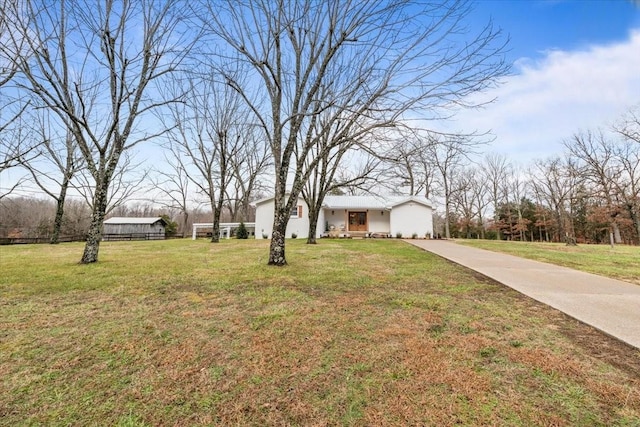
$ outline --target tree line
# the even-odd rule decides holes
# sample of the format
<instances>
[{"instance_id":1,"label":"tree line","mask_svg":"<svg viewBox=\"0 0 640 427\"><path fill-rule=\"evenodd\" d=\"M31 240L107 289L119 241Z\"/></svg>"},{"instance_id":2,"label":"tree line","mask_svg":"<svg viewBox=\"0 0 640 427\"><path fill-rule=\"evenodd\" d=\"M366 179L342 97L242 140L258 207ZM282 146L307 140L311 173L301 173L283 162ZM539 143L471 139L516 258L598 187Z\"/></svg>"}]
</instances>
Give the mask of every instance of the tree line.
<instances>
[{"instance_id":1,"label":"tree line","mask_svg":"<svg viewBox=\"0 0 640 427\"><path fill-rule=\"evenodd\" d=\"M476 162L459 168L453 176L451 188L453 236L470 238L489 238L537 241L640 244L640 122L633 109L609 130L590 130L576 133L563 141L564 153L544 159L537 159L522 167L515 166L504 156L491 154Z\"/></svg>"}]
</instances>

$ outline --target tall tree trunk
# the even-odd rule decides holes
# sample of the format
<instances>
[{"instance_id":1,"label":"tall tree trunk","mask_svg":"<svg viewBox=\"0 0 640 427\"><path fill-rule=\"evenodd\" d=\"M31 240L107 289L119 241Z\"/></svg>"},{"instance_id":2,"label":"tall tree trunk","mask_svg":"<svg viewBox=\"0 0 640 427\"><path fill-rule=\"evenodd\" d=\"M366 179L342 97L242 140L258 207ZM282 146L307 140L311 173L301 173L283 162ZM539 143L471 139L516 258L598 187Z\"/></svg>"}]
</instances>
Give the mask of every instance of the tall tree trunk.
<instances>
[{"instance_id":1,"label":"tall tree trunk","mask_svg":"<svg viewBox=\"0 0 640 427\"><path fill-rule=\"evenodd\" d=\"M557 241L562 243L565 239L565 230L562 217L562 214L559 207L556 207L555 215L556 219L557 227Z\"/></svg>"},{"instance_id":2,"label":"tall tree trunk","mask_svg":"<svg viewBox=\"0 0 640 427\"><path fill-rule=\"evenodd\" d=\"M99 182L96 186L93 204L93 208L92 217L83 254L80 263L85 264L97 262L98 258L99 248L102 237L102 230L107 204L107 200L108 180Z\"/></svg>"},{"instance_id":3,"label":"tall tree trunk","mask_svg":"<svg viewBox=\"0 0 640 427\"><path fill-rule=\"evenodd\" d=\"M285 236L289 213L286 209L278 208L275 211L270 248L268 265L283 266L287 264L285 256Z\"/></svg>"},{"instance_id":4,"label":"tall tree trunk","mask_svg":"<svg viewBox=\"0 0 640 427\"><path fill-rule=\"evenodd\" d=\"M316 238L318 222L319 214L322 207L317 203L313 203L309 208L309 212L308 216L309 220L309 228L308 233L307 244L317 244Z\"/></svg>"},{"instance_id":5,"label":"tall tree trunk","mask_svg":"<svg viewBox=\"0 0 640 427\"><path fill-rule=\"evenodd\" d=\"M189 214L187 210L186 209L181 213L183 214L182 231L182 237L184 238L188 233Z\"/></svg>"},{"instance_id":6,"label":"tall tree trunk","mask_svg":"<svg viewBox=\"0 0 640 427\"><path fill-rule=\"evenodd\" d=\"M526 239L526 234L524 230L523 229L523 219L521 211L519 207L518 208L517 212L518 214L518 226L520 237L520 241L525 241Z\"/></svg>"},{"instance_id":7,"label":"tall tree trunk","mask_svg":"<svg viewBox=\"0 0 640 427\"><path fill-rule=\"evenodd\" d=\"M446 240L451 238L450 229L450 223L449 225L450 219L449 208L449 204L446 200L445 203L445 236Z\"/></svg>"},{"instance_id":8,"label":"tall tree trunk","mask_svg":"<svg viewBox=\"0 0 640 427\"><path fill-rule=\"evenodd\" d=\"M617 245L622 243L622 239L620 229L618 224L615 220L611 222L614 237L614 241Z\"/></svg>"},{"instance_id":9,"label":"tall tree trunk","mask_svg":"<svg viewBox=\"0 0 640 427\"><path fill-rule=\"evenodd\" d=\"M636 231L636 237L635 239L638 244L640 244L640 216L638 213L640 210L639 208L638 210L638 206L634 206L633 204L627 204L627 208L629 211L629 216L635 227Z\"/></svg>"},{"instance_id":10,"label":"tall tree trunk","mask_svg":"<svg viewBox=\"0 0 640 427\"><path fill-rule=\"evenodd\" d=\"M213 243L219 243L220 239L220 218L223 206L222 194L220 194L217 203L212 202L213 216L212 238L211 241Z\"/></svg>"},{"instance_id":11,"label":"tall tree trunk","mask_svg":"<svg viewBox=\"0 0 640 427\"><path fill-rule=\"evenodd\" d=\"M64 214L64 206L66 198L67 189L69 184L69 179L66 173L61 186L59 197L57 199L57 205L52 236L50 242L52 244L59 244L59 239L60 231L62 226L62 222Z\"/></svg>"},{"instance_id":12,"label":"tall tree trunk","mask_svg":"<svg viewBox=\"0 0 640 427\"><path fill-rule=\"evenodd\" d=\"M220 237L220 224L219 217L220 219L219 211L217 215L216 216L216 212L214 210L213 219L212 234L211 243L219 243Z\"/></svg>"}]
</instances>

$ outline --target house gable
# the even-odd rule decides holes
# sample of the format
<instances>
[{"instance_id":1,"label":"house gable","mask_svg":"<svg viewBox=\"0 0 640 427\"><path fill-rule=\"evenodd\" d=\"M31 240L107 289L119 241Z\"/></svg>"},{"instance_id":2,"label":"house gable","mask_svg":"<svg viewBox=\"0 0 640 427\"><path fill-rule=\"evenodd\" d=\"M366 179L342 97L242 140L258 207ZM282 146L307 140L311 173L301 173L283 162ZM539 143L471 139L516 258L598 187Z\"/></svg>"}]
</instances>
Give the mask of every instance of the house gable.
<instances>
[{"instance_id":1,"label":"house gable","mask_svg":"<svg viewBox=\"0 0 640 427\"><path fill-rule=\"evenodd\" d=\"M424 206L428 208L432 209L432 206L430 202L426 199L421 197L414 196L410 196L400 199L399 199L392 203L391 206L393 208L409 203L416 203Z\"/></svg>"},{"instance_id":2,"label":"house gable","mask_svg":"<svg viewBox=\"0 0 640 427\"><path fill-rule=\"evenodd\" d=\"M251 203L256 207L255 234L256 239L271 238L274 218L274 197L269 197ZM295 233L297 237L306 238L309 229L308 208L303 199L299 197L297 202L291 211L289 220L287 226L285 237L290 238Z\"/></svg>"}]
</instances>

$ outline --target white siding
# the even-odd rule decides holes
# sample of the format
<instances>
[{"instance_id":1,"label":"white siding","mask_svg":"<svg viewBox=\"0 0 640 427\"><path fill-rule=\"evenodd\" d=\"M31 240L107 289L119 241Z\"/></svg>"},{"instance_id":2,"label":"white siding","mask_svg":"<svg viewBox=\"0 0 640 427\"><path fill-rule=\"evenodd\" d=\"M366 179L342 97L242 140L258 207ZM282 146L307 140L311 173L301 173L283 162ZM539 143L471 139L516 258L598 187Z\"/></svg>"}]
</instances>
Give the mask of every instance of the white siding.
<instances>
[{"instance_id":1,"label":"white siding","mask_svg":"<svg viewBox=\"0 0 640 427\"><path fill-rule=\"evenodd\" d=\"M346 230L347 224L347 214L345 209L324 209L324 220L328 223L330 231L332 226L337 231ZM322 227L324 232L324 221Z\"/></svg>"},{"instance_id":2,"label":"white siding","mask_svg":"<svg viewBox=\"0 0 640 427\"><path fill-rule=\"evenodd\" d=\"M270 238L273 224L274 216L274 202L272 198L271 200L265 201L256 205L255 224L255 239L263 239L263 234L267 234L267 238Z\"/></svg>"},{"instance_id":3,"label":"white siding","mask_svg":"<svg viewBox=\"0 0 640 427\"><path fill-rule=\"evenodd\" d=\"M321 236L325 231L326 220L325 219L325 213L324 209L320 209L319 217L318 218L318 222L316 230L316 238L320 238Z\"/></svg>"},{"instance_id":4,"label":"white siding","mask_svg":"<svg viewBox=\"0 0 640 427\"><path fill-rule=\"evenodd\" d=\"M385 210L375 209L358 209L356 208L349 211L366 211L367 213L368 231L378 233L389 233L390 227L390 212ZM346 232L348 225L348 210L342 209L323 209L323 213L324 217L318 224L324 232L325 222L329 224L329 229L332 225L336 231L343 231L341 227L345 227L344 229Z\"/></svg>"},{"instance_id":5,"label":"white siding","mask_svg":"<svg viewBox=\"0 0 640 427\"><path fill-rule=\"evenodd\" d=\"M432 209L419 203L410 201L399 205L394 206L391 212L391 234L393 238L398 233L402 233L403 238L410 238L413 233L417 233L418 237L425 237L426 232L432 236L433 232Z\"/></svg>"},{"instance_id":6,"label":"white siding","mask_svg":"<svg viewBox=\"0 0 640 427\"><path fill-rule=\"evenodd\" d=\"M390 212L383 210L368 210L368 231L374 233L390 233Z\"/></svg>"},{"instance_id":7,"label":"white siding","mask_svg":"<svg viewBox=\"0 0 640 427\"><path fill-rule=\"evenodd\" d=\"M256 205L255 235L256 239L263 239L262 234L266 234L271 239L274 216L274 200L270 199L262 202ZM302 217L291 217L288 222L285 237L291 239L292 233L296 233L298 238L307 238L309 229L308 208L303 199L299 198L297 205L302 206Z\"/></svg>"}]
</instances>

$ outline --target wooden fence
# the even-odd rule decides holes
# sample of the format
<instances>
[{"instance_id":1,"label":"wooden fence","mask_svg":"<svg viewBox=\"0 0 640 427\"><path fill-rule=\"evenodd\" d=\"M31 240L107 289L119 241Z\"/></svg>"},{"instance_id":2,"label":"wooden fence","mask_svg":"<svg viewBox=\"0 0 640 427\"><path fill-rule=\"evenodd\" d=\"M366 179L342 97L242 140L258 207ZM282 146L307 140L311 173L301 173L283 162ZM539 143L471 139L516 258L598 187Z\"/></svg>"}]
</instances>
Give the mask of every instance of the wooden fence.
<instances>
[{"instance_id":1,"label":"wooden fence","mask_svg":"<svg viewBox=\"0 0 640 427\"><path fill-rule=\"evenodd\" d=\"M145 240L164 240L166 237L164 232L160 233L133 233L111 234L103 234L102 237L103 241L122 241Z\"/></svg>"},{"instance_id":2,"label":"wooden fence","mask_svg":"<svg viewBox=\"0 0 640 427\"><path fill-rule=\"evenodd\" d=\"M48 236L42 237L0 237L0 245L27 244L37 244L50 243L52 237ZM71 242L77 242L86 241L86 235L77 235L73 236L59 236L58 242L62 243Z\"/></svg>"},{"instance_id":3,"label":"wooden fence","mask_svg":"<svg viewBox=\"0 0 640 427\"><path fill-rule=\"evenodd\" d=\"M147 240L161 240L179 238L183 238L184 234L169 236L167 236L163 233L130 233L126 234L103 234L103 241L124 241ZM51 237L49 236L42 237L0 237L0 245L29 244L45 244L50 243ZM81 242L86 241L86 235L78 235L74 236L60 236L58 240L60 243L73 242Z\"/></svg>"}]
</instances>

